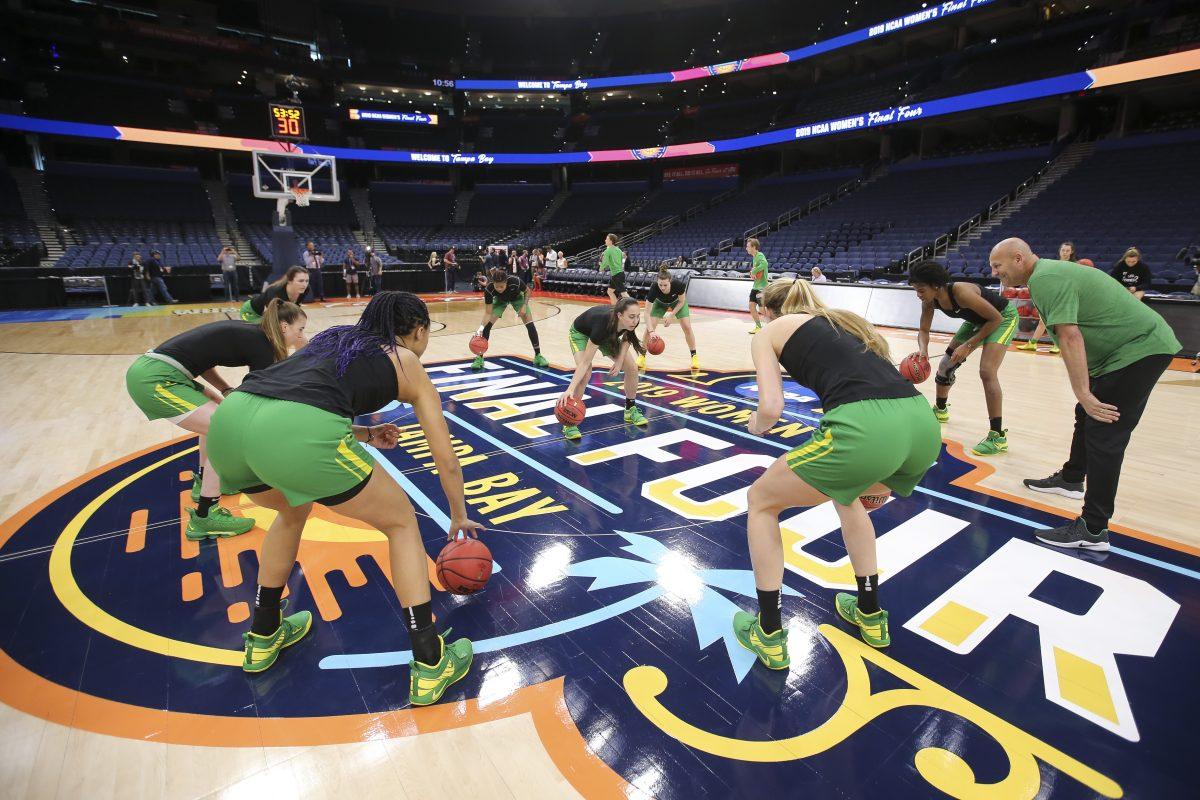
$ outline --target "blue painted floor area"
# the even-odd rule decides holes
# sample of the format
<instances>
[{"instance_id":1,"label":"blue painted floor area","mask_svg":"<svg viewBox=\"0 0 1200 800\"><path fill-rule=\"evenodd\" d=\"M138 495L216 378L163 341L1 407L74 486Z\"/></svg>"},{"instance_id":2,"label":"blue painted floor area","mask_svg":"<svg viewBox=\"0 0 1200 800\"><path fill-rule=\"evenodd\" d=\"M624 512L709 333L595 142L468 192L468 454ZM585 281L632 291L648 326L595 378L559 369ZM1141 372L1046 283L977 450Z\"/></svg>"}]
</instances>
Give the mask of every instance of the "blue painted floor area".
<instances>
[{"instance_id":1,"label":"blue painted floor area","mask_svg":"<svg viewBox=\"0 0 1200 800\"><path fill-rule=\"evenodd\" d=\"M484 538L500 568L483 592L466 598L434 592L437 622L476 642L475 666L442 702L496 704L542 682L563 678L566 710L591 754L636 789L660 798L737 797L1177 797L1192 796L1190 709L1200 708L1195 666L1200 646L1200 583L1196 558L1133 538L1116 536L1110 553L1077 553L1038 545L1031 534L1061 518L951 484L974 468L943 452L916 493L871 512L880 545L882 605L890 612L893 647L875 652L833 613L833 594L852 577L831 508L785 513L787 564L784 606L792 663L789 671L768 671L737 645L729 625L735 610L756 608L745 534L745 491L770 461L807 438L807 424L821 417L809 392L789 385L788 419L765 438L749 436L742 418L753 402L752 375L649 374L638 392L648 428L623 425L619 385L592 381L582 442L564 441L551 409L570 376L501 357L477 375L464 362L429 366L460 453L472 516L490 527ZM237 718L376 716L407 707L407 642L378 536L327 515L311 521L289 589L291 607L316 611L315 630L265 674L252 678L219 659L238 658L261 532L192 549L181 542L179 516L195 442L185 441L133 457L45 502L0 547L0 645L12 660L46 681L130 706L202 715L214 725ZM444 500L410 408L392 406L369 419L398 423L411 437L378 456L410 492L431 558L444 541ZM144 538L129 530L140 509L148 522Z\"/></svg>"}]
</instances>

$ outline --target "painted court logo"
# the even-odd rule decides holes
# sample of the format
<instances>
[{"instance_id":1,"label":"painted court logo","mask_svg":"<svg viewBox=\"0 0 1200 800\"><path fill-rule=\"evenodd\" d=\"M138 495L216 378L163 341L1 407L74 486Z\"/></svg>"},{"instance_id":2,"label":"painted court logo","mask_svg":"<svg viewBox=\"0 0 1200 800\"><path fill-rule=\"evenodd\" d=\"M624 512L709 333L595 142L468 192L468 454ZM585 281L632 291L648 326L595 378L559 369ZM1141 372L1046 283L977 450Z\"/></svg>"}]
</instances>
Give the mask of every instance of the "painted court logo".
<instances>
[{"instance_id":1,"label":"painted court logo","mask_svg":"<svg viewBox=\"0 0 1200 800\"><path fill-rule=\"evenodd\" d=\"M648 429L624 426L620 385L592 384L582 442L563 442L552 410L570 374L501 356L476 375L464 361L430 366L461 463L471 516L486 524L497 569L486 591L466 598L434 592L438 622L475 641L475 667L443 700L458 710L407 709L407 646L382 535L321 507L307 525L288 592L290 607L314 611L314 631L261 676L241 672L241 634L248 625L258 550L273 514L244 497L225 498L258 523L247 535L201 545L185 540L180 519L196 455L193 438L162 445L102 468L36 502L0 528L0 642L0 699L29 714L112 735L229 747L358 741L368 729L396 737L528 712L550 757L583 795L728 796L748 780L784 784L795 797L844 785L886 787L896 796L1104 797L1177 797L1188 786L1187 719L1176 710L1196 706L1198 689L1191 677L1200 634L1195 608L1200 582L1193 556L1124 536L1111 553L1078 555L1035 545L1030 532L1060 518L987 493L975 484L980 472L954 452L945 452L916 493L872 512L878 535L882 603L891 612L894 646L882 653L864 645L832 612L832 592L855 585L831 506L792 510L783 517L791 672L765 671L734 639L729 621L736 610L754 608L755 588L745 544L746 488L773 460L807 438L820 418L810 391L790 385L786 418L765 438L744 429L755 399L751 375L649 373L638 390ZM428 445L409 408L393 407L372 417L401 426L400 446L375 457L410 495L430 554L435 554L448 521Z\"/></svg>"}]
</instances>

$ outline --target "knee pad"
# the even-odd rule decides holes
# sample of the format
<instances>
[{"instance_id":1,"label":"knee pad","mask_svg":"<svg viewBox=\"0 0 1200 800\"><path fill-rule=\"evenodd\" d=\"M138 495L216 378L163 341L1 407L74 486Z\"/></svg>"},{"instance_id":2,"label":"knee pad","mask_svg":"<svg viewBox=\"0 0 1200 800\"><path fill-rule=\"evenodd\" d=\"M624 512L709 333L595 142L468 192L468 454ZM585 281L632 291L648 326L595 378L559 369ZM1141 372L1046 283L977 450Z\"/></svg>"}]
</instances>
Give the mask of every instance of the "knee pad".
<instances>
[{"instance_id":1,"label":"knee pad","mask_svg":"<svg viewBox=\"0 0 1200 800\"><path fill-rule=\"evenodd\" d=\"M956 382L956 372L962 364L952 364L949 353L940 361L934 377L935 384L950 387Z\"/></svg>"}]
</instances>

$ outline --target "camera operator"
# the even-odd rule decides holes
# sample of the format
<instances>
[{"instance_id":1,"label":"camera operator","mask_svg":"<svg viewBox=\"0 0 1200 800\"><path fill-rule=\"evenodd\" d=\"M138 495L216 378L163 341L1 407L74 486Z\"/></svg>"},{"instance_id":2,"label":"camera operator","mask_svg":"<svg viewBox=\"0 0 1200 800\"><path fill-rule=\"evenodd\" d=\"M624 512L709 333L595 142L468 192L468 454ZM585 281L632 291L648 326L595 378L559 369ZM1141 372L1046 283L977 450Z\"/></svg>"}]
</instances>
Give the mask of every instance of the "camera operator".
<instances>
[{"instance_id":1,"label":"camera operator","mask_svg":"<svg viewBox=\"0 0 1200 800\"><path fill-rule=\"evenodd\" d=\"M322 269L324 262L323 254L317 249L312 241L308 241L303 256L304 265L309 274L309 284L307 300L311 301L315 299L324 302L325 300Z\"/></svg>"}]
</instances>

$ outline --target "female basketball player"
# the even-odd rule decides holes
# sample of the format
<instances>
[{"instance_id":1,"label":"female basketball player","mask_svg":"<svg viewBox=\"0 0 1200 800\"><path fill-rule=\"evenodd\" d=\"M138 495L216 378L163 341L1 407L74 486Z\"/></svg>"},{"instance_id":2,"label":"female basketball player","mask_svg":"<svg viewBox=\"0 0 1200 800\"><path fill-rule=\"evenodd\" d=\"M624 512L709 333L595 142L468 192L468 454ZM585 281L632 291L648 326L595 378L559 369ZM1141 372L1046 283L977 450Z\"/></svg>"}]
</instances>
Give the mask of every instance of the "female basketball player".
<instances>
[{"instance_id":1,"label":"female basketball player","mask_svg":"<svg viewBox=\"0 0 1200 800\"><path fill-rule=\"evenodd\" d=\"M492 269L490 286L491 300L490 304L485 304L485 320L477 334L489 339L493 325L501 319L507 308L511 307L525 325L535 355L534 364L539 367L546 367L549 363L541 353L539 338L528 304L530 292L528 284L516 275L511 275L501 268ZM484 357L480 355L473 360L472 369L477 371L484 369ZM487 295L485 291L485 303Z\"/></svg>"},{"instance_id":2,"label":"female basketball player","mask_svg":"<svg viewBox=\"0 0 1200 800\"><path fill-rule=\"evenodd\" d=\"M650 304L650 314L647 321L646 342L654 331L660 319L665 328L675 320L679 321L691 354L691 368L698 371L699 365L695 339L690 320L690 310L687 303L686 290L687 283L684 279L674 278L669 270L664 266L659 270L656 282L652 286L647 299ZM646 369L646 357L644 353L637 358L638 370Z\"/></svg>"},{"instance_id":3,"label":"female basketball player","mask_svg":"<svg viewBox=\"0 0 1200 800\"><path fill-rule=\"evenodd\" d=\"M623 297L629 297L626 288L626 277L624 265L625 255L617 246L618 236L610 232L605 239L606 246L601 258L600 271L609 273L609 280L606 292L611 303L615 304Z\"/></svg>"},{"instance_id":4,"label":"female basketball player","mask_svg":"<svg viewBox=\"0 0 1200 800\"><path fill-rule=\"evenodd\" d=\"M909 270L909 281L923 305L917 349L928 359L929 335L935 309L962 321L935 373L936 399L935 414L939 422L946 423L949 419L947 400L957 370L971 353L981 345L983 349L979 371L984 390L990 428L986 437L971 450L977 456L992 456L1008 451L1006 431L1002 426L1002 390L998 378L998 370L1018 325L1018 314L1015 306L996 292L970 283L951 281L947 270L935 261L924 261Z\"/></svg>"},{"instance_id":5,"label":"female basketball player","mask_svg":"<svg viewBox=\"0 0 1200 800\"><path fill-rule=\"evenodd\" d=\"M189 521L185 534L190 540L237 535L251 530L254 520L234 516L219 505L220 480L206 457L206 440L211 418L222 398L232 390L216 371L217 366L232 367L247 366L253 373L287 357L289 348L301 348L304 344L305 314L297 304L272 299L258 325L229 320L202 325L172 338L138 358L129 368L126 375L127 391L148 419L168 419L183 429L199 434L200 465L194 476L191 497L198 505L196 509L188 509ZM198 383L196 378L202 378L209 386Z\"/></svg>"},{"instance_id":6,"label":"female basketball player","mask_svg":"<svg viewBox=\"0 0 1200 800\"><path fill-rule=\"evenodd\" d=\"M753 259L750 273L753 283L749 298L749 310L755 326L749 333L756 334L762 327L759 309L761 305L760 298L761 293L767 286L769 265L766 257L760 250L760 241L756 238L748 238L745 243L746 251Z\"/></svg>"},{"instance_id":7,"label":"female basketball player","mask_svg":"<svg viewBox=\"0 0 1200 800\"><path fill-rule=\"evenodd\" d=\"M1020 345L1015 349L1026 351L1036 351L1040 340L1046 334L1047 330L1044 321L1039 318L1034 331L1030 338L1024 344ZM1066 241L1060 244L1058 255L1058 260L1072 262L1078 262L1077 254L1072 241ZM1050 348L1052 354L1060 354L1060 349L1052 340Z\"/></svg>"},{"instance_id":8,"label":"female basketball player","mask_svg":"<svg viewBox=\"0 0 1200 800\"><path fill-rule=\"evenodd\" d=\"M282 278L268 285L261 294L254 295L244 302L240 310L241 319L246 322L256 323L261 320L266 306L274 299L278 299L300 305L307 289L310 276L304 267L294 266L289 268Z\"/></svg>"},{"instance_id":9,"label":"female basketball player","mask_svg":"<svg viewBox=\"0 0 1200 800\"><path fill-rule=\"evenodd\" d=\"M787 634L781 623L780 595L784 566L779 514L790 507L818 505L832 499L841 523L842 534L858 586L858 594L838 593L835 598L836 613L859 628L862 639L875 648L890 645L888 613L879 607L875 531L859 496L893 491L907 497L937 458L940 449L939 426L917 389L902 378L890 362L887 343L866 320L848 311L827 309L805 280L776 280L763 293L764 316L769 321L751 345L758 386L758 407L749 420L749 432L760 436L778 422L784 405L781 366L795 382L812 390L819 397L825 416L809 440L777 459L749 489L748 540L759 599L759 616L739 611L733 620L737 639L772 670L788 667Z\"/></svg>"},{"instance_id":10,"label":"female basketball player","mask_svg":"<svg viewBox=\"0 0 1200 800\"><path fill-rule=\"evenodd\" d=\"M598 351L613 360L608 376L614 377L623 370L626 409L624 415L624 422L640 427L648 425L647 420L636 406L636 391L638 383L638 373L633 350L642 355L645 351L635 332L640 322L641 312L638 300L624 296L610 306L600 305L589 308L575 319L569 331L569 342L577 366L565 396L582 398L591 377L593 359ZM563 436L571 441L582 438L578 426L563 426Z\"/></svg>"},{"instance_id":11,"label":"female basketball player","mask_svg":"<svg viewBox=\"0 0 1200 800\"><path fill-rule=\"evenodd\" d=\"M396 446L399 429L395 425L353 426L355 416L376 411L394 400L411 404L428 441L450 509L449 539L462 532L476 537L482 526L467 518L461 471L441 409L440 397L419 361L428 344L430 320L426 304L408 292L384 291L372 298L355 326L337 326L319 334L296 356L252 375L218 407L210 432L210 456L226 488L253 493L256 502L278 513L262 544L255 611L250 632L246 633L243 670L254 673L270 668L282 649L302 639L313 623L308 610L282 617L281 594L294 564L304 525L315 501L381 531L388 538L392 580L405 618L414 656L410 666L410 702L415 705L432 704L470 669L472 646L465 638L446 644L433 624L426 554L413 508L403 490L385 470L374 468L374 460L360 442L388 450Z\"/></svg>"}]
</instances>

